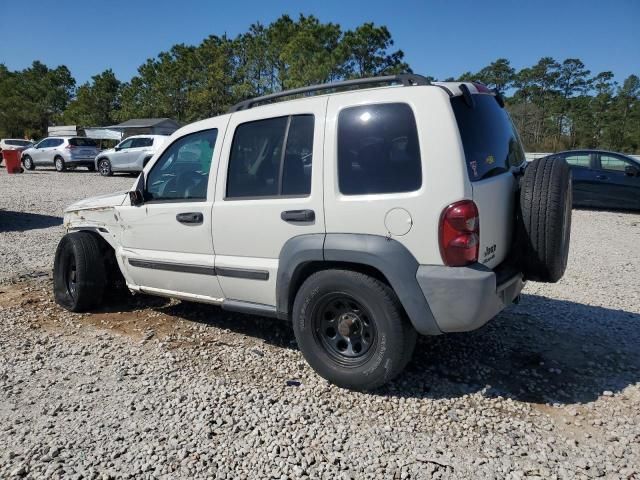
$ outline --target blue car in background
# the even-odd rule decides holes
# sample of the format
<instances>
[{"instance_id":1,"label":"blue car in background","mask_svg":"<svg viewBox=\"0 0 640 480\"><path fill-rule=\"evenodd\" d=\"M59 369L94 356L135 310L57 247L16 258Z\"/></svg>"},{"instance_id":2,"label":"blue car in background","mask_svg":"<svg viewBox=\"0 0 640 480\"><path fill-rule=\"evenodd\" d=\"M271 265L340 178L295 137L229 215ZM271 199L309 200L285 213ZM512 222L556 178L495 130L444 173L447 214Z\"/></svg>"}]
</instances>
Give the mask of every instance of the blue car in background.
<instances>
[{"instance_id":1,"label":"blue car in background","mask_svg":"<svg viewBox=\"0 0 640 480\"><path fill-rule=\"evenodd\" d=\"M573 206L631 210L640 210L640 161L620 153L597 150L573 150L553 154L549 156L565 159L571 168L573 185Z\"/></svg>"}]
</instances>

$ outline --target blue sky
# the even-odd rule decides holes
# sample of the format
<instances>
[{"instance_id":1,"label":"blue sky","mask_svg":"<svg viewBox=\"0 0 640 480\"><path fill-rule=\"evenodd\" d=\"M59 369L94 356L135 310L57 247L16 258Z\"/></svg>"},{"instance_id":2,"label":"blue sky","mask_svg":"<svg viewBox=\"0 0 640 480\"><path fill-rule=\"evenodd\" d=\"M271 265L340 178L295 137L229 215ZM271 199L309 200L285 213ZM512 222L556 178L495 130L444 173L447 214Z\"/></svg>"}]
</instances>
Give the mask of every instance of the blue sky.
<instances>
[{"instance_id":1,"label":"blue sky","mask_svg":"<svg viewBox=\"0 0 640 480\"><path fill-rule=\"evenodd\" d=\"M202 0L33 0L27 3L10 0L1 0L0 62L12 69L23 69L37 58L50 66L66 64L80 84L107 68L112 68L120 80L129 80L144 61L177 43L196 44L209 35L226 33L232 36L243 32L255 21L269 23L285 12L295 17L300 13L317 15L321 21L338 23L346 30L368 21L388 25L398 49L402 49L415 72L442 78L480 69L498 57L507 57L517 69L531 65L544 55L561 60L570 57L580 58L593 73L611 69L619 82L632 73L640 75L640 1L636 0L502 0L364 1L270 1L260 0L224 1Z\"/></svg>"}]
</instances>

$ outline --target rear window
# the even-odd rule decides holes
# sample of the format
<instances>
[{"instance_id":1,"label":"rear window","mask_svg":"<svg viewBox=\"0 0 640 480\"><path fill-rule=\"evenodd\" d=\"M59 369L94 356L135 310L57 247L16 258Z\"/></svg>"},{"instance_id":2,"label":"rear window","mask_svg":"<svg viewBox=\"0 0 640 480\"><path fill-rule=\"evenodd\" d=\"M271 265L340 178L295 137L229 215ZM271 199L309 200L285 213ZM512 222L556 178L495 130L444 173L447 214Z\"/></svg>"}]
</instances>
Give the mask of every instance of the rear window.
<instances>
[{"instance_id":1,"label":"rear window","mask_svg":"<svg viewBox=\"0 0 640 480\"><path fill-rule=\"evenodd\" d=\"M506 110L500 107L492 95L481 94L473 96L475 103L475 108L468 107L462 96L453 97L451 101L464 149L469 177L473 182L508 171L510 167L522 164L525 160L525 154L518 135Z\"/></svg>"},{"instance_id":2,"label":"rear window","mask_svg":"<svg viewBox=\"0 0 640 480\"><path fill-rule=\"evenodd\" d=\"M97 147L97 143L92 139L78 137L80 138L70 138L69 140L69 144L74 146L81 147Z\"/></svg>"}]
</instances>

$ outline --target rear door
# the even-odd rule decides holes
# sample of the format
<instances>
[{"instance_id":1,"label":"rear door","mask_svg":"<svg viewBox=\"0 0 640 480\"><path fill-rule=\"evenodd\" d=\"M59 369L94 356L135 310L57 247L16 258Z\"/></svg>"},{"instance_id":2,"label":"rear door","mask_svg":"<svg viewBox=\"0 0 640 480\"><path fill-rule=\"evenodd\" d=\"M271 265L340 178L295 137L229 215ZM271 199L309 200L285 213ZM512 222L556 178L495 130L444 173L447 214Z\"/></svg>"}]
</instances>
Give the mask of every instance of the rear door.
<instances>
[{"instance_id":1,"label":"rear door","mask_svg":"<svg viewBox=\"0 0 640 480\"><path fill-rule=\"evenodd\" d=\"M276 282L280 251L287 240L298 235L325 233L322 182L322 172L324 125L326 98L315 98L259 107L234 113L231 118L224 141L213 210L213 239L216 252L216 269L226 299L276 306Z\"/></svg>"},{"instance_id":2,"label":"rear door","mask_svg":"<svg viewBox=\"0 0 640 480\"><path fill-rule=\"evenodd\" d=\"M480 233L479 262L491 268L496 267L506 258L511 249L515 212L516 179L511 173L512 169L526 162L524 152L518 135L505 109L500 106L493 95L483 93L473 95L474 105L468 105L462 96L452 97L451 102L458 126L466 160L468 177L472 183L473 199L478 208L480 223Z\"/></svg>"},{"instance_id":3,"label":"rear door","mask_svg":"<svg viewBox=\"0 0 640 480\"><path fill-rule=\"evenodd\" d=\"M630 175L626 173L626 167L631 167L640 168L639 164L622 156L611 153L596 153L597 159L596 165L597 171L595 188L598 194L602 207L609 208L640 208L640 177Z\"/></svg>"}]
</instances>

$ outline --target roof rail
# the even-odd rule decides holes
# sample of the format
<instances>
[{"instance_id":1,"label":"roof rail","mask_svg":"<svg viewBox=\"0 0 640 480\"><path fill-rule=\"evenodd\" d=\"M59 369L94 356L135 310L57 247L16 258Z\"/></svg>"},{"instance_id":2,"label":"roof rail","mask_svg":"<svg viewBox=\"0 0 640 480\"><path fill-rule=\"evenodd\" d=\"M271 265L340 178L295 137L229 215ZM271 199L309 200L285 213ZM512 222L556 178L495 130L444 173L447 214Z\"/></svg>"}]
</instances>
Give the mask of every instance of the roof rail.
<instances>
[{"instance_id":1,"label":"roof rail","mask_svg":"<svg viewBox=\"0 0 640 480\"><path fill-rule=\"evenodd\" d=\"M327 90L347 88L357 86L368 85L373 86L377 84L400 84L404 86L423 85L429 85L430 81L425 76L414 74L399 74L393 75L354 79L331 83L327 83L288 90L283 91L246 100L233 105L227 112L230 113L249 109L253 107L264 103L268 103L279 98L313 93Z\"/></svg>"}]
</instances>

